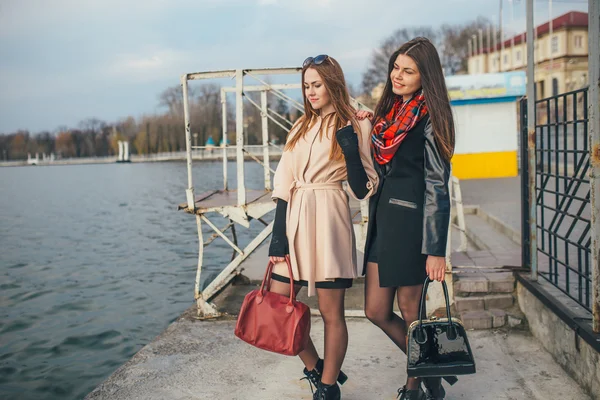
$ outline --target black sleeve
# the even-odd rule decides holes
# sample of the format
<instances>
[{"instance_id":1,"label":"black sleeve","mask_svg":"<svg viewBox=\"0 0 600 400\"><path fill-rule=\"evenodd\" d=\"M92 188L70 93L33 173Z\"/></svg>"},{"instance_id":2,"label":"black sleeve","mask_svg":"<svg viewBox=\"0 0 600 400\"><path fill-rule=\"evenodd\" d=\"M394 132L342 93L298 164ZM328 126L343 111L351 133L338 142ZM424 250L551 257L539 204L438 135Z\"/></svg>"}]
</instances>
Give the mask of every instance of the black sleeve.
<instances>
[{"instance_id":1,"label":"black sleeve","mask_svg":"<svg viewBox=\"0 0 600 400\"><path fill-rule=\"evenodd\" d=\"M448 232L450 220L451 206L449 191L450 167L450 163L442 157L436 144L430 120L425 127L425 148L424 152L425 172L425 194L422 250L422 254L437 256L445 256L446 252Z\"/></svg>"},{"instance_id":2,"label":"black sleeve","mask_svg":"<svg viewBox=\"0 0 600 400\"><path fill-rule=\"evenodd\" d=\"M358 137L351 125L349 125L336 132L336 138L341 148L344 155L347 169L348 183L356 196L360 199L364 198L369 191L367 185L368 181L368 177L360 157Z\"/></svg>"},{"instance_id":3,"label":"black sleeve","mask_svg":"<svg viewBox=\"0 0 600 400\"><path fill-rule=\"evenodd\" d=\"M269 249L269 256L283 257L289 253L288 241L286 233L286 221L287 207L288 203L282 199L278 199L276 209L272 233L272 237Z\"/></svg>"}]
</instances>

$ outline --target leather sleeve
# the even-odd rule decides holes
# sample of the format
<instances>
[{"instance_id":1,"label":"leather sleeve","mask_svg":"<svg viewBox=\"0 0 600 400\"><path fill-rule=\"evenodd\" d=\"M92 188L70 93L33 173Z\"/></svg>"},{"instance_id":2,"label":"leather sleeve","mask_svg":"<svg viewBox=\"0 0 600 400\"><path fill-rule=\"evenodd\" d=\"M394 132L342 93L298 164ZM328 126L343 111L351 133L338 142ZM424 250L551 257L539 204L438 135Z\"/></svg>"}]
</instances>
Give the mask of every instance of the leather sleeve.
<instances>
[{"instance_id":1,"label":"leather sleeve","mask_svg":"<svg viewBox=\"0 0 600 400\"><path fill-rule=\"evenodd\" d=\"M272 233L272 237L268 255L271 256L283 257L289 253L288 238L287 240L286 227L287 209L288 203L282 199L278 199L276 209Z\"/></svg>"},{"instance_id":2,"label":"leather sleeve","mask_svg":"<svg viewBox=\"0 0 600 400\"><path fill-rule=\"evenodd\" d=\"M425 172L425 189L422 254L445 257L446 253L447 241L451 210L451 202L449 192L450 166L450 162L444 159L438 149L434 136L431 121L428 121L425 130L424 168Z\"/></svg>"}]
</instances>

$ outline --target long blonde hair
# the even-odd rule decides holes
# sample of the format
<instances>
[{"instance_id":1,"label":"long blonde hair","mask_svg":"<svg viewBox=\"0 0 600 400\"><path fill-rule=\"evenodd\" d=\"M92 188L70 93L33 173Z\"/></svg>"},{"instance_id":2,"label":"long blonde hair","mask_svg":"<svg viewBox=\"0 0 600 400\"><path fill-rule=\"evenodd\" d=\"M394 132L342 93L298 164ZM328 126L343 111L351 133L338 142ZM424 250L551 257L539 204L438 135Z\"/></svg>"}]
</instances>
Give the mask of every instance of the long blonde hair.
<instances>
[{"instance_id":1,"label":"long blonde hair","mask_svg":"<svg viewBox=\"0 0 600 400\"><path fill-rule=\"evenodd\" d=\"M333 57L329 57L322 63L317 65L313 63L302 70L302 84L304 85L306 71L310 68L315 69L321 78L329 96L332 105L335 111L324 117L319 132L321 139L328 126L334 126L334 132L345 126L349 120L354 128L355 132L359 132L358 122L355 116L355 111L350 102L350 98L342 69L338 62ZM303 86L302 92L305 114L298 119L288 134L288 140L284 150L292 150L300 139L304 138L309 130L313 127L316 122L316 118L320 115L320 110L315 110L307 99L305 91ZM332 143L329 155L329 160L340 160L344 158L340 147L334 137ZM296 133L291 137L289 136L293 133Z\"/></svg>"}]
</instances>

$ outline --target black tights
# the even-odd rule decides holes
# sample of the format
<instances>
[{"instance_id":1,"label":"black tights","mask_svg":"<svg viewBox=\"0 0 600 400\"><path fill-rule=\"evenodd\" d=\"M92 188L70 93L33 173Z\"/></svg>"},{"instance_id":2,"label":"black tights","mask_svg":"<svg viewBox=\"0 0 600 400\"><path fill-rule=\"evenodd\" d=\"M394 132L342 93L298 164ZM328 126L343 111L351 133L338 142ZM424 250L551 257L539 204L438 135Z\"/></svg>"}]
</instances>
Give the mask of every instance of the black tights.
<instances>
[{"instance_id":1,"label":"black tights","mask_svg":"<svg viewBox=\"0 0 600 400\"><path fill-rule=\"evenodd\" d=\"M348 346L348 332L345 317L345 312L344 302L346 289L327 289L317 288L316 291L318 296L319 308L324 324L324 365L321 378L322 383L330 385L335 383L339 374ZM314 369L319 358L317 351L311 339L310 338L308 345L299 355L304 364L309 371ZM284 283L273 280L271 283L271 291L277 293L285 295L289 295L289 283ZM302 286L295 285L294 289L297 295Z\"/></svg>"},{"instance_id":2,"label":"black tights","mask_svg":"<svg viewBox=\"0 0 600 400\"><path fill-rule=\"evenodd\" d=\"M379 281L378 264L369 262L367 268L365 282L365 313L367 318L373 323L383 330L386 335L406 354L407 348L407 336L408 326L414 321L418 319L418 313L420 297L423 285L408 286L400 287L380 287ZM416 389L419 384L419 379L413 378L408 378L406 385L408 389ZM398 306L403 317L401 318L393 312L394 298L395 294L397 296Z\"/></svg>"}]
</instances>

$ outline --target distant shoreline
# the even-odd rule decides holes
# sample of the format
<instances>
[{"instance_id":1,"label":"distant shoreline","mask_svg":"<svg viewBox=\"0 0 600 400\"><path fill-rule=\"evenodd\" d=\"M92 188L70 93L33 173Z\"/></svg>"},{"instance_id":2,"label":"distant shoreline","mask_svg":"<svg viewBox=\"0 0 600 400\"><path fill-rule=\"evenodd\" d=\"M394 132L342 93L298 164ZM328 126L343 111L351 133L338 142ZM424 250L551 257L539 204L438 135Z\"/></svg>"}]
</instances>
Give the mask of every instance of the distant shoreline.
<instances>
[{"instance_id":1,"label":"distant shoreline","mask_svg":"<svg viewBox=\"0 0 600 400\"><path fill-rule=\"evenodd\" d=\"M0 167L47 166L82 165L105 164L128 164L137 163L160 162L186 162L186 158L179 156L161 156L157 157L135 156L131 156L130 162L117 162L117 156L112 157L92 158L78 158L62 159L51 161L41 161L36 164L31 164L26 160L0 162ZM192 158L193 162L209 162L222 161L222 154L205 156L195 156ZM277 153L274 154L270 153L269 157L271 161L280 159L281 154ZM236 161L235 157L229 156L227 161ZM245 156L245 161L252 161L252 157ZM262 157L257 158L262 159Z\"/></svg>"}]
</instances>

